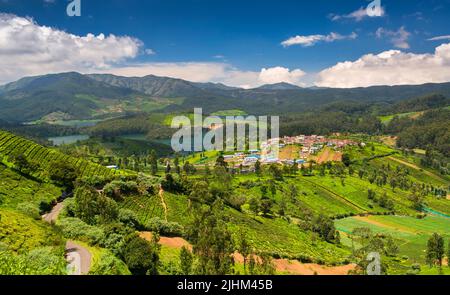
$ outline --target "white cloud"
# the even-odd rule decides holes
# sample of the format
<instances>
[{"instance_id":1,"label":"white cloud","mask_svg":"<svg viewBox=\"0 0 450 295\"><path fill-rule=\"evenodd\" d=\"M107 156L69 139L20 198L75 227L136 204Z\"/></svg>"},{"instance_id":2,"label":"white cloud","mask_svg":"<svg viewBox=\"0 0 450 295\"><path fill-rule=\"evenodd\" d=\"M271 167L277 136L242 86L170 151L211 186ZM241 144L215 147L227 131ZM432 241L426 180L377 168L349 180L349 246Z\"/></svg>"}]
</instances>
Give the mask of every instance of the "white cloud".
<instances>
[{"instance_id":1,"label":"white cloud","mask_svg":"<svg viewBox=\"0 0 450 295\"><path fill-rule=\"evenodd\" d=\"M273 84L277 83L284 82L297 85L303 85L301 80L306 74L305 72L299 69L294 70L290 71L288 68L280 67L275 67L271 68L263 68L259 75L259 82L266 84Z\"/></svg>"},{"instance_id":2,"label":"white cloud","mask_svg":"<svg viewBox=\"0 0 450 295\"><path fill-rule=\"evenodd\" d=\"M329 16L331 20L336 21L344 19L350 19L359 22L369 16L367 13L367 8L361 7L361 8L348 14L342 15L334 14L330 14L330 16ZM376 17L383 17L385 14L385 9L382 7L378 8L375 8L374 15L376 15Z\"/></svg>"},{"instance_id":3,"label":"white cloud","mask_svg":"<svg viewBox=\"0 0 450 295\"><path fill-rule=\"evenodd\" d=\"M224 62L189 62L167 63L133 63L133 59L141 53L149 55L156 54L152 49L145 49L144 44L137 39L131 37L100 34L96 36L89 34L85 36L78 36L54 28L38 25L33 19L0 13L0 84L10 82L26 76L73 71L84 73L109 73L126 76L145 76L150 74L178 78L196 82L219 82L234 86L249 88L268 83L286 82L301 85L300 79L305 73L300 70L294 70L278 67L266 69L259 71L242 71Z\"/></svg>"},{"instance_id":4,"label":"white cloud","mask_svg":"<svg viewBox=\"0 0 450 295\"><path fill-rule=\"evenodd\" d=\"M49 27L39 25L30 18L19 17L14 15L0 13L0 83L9 82L25 76L71 71L89 71L111 67L118 63L137 56L143 44L137 39L126 36L119 37L113 35L105 36L104 34L79 36Z\"/></svg>"},{"instance_id":5,"label":"white cloud","mask_svg":"<svg viewBox=\"0 0 450 295\"><path fill-rule=\"evenodd\" d=\"M446 40L450 40L450 35L446 35L442 36L437 36L426 40L431 41L437 41Z\"/></svg>"},{"instance_id":6,"label":"white cloud","mask_svg":"<svg viewBox=\"0 0 450 295\"><path fill-rule=\"evenodd\" d=\"M354 32L349 35L341 35L337 33L331 32L330 34L326 35L312 35L302 36L298 35L294 37L292 37L286 40L281 43L284 47L287 47L295 45L301 45L305 47L313 46L314 45L319 42L323 41L324 42L333 42L338 40L351 39L355 39L359 36Z\"/></svg>"},{"instance_id":7,"label":"white cloud","mask_svg":"<svg viewBox=\"0 0 450 295\"><path fill-rule=\"evenodd\" d=\"M421 54L407 53L397 50L392 50L383 52L377 55L369 54L363 56L355 61L349 61L341 62L332 67L324 70L319 73L316 83L317 86L326 87L348 88L357 87L364 87L376 85L414 85L428 83L441 83L450 81L450 43L438 46L433 54Z\"/></svg>"},{"instance_id":8,"label":"white cloud","mask_svg":"<svg viewBox=\"0 0 450 295\"><path fill-rule=\"evenodd\" d=\"M409 33L403 26L396 31L387 30L383 28L378 28L375 34L380 39L386 36L390 38L390 41L395 47L403 49L409 49L410 47L408 41L408 40L411 35L410 31Z\"/></svg>"}]
</instances>

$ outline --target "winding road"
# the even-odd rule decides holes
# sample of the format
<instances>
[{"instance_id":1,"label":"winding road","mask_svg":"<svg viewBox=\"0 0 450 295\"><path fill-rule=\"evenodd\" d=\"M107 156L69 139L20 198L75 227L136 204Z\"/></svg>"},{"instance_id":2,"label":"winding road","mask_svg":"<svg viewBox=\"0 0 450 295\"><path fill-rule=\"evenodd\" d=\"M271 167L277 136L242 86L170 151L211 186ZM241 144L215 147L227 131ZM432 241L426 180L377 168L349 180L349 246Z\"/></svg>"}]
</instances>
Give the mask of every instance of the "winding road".
<instances>
[{"instance_id":1,"label":"winding road","mask_svg":"<svg viewBox=\"0 0 450 295\"><path fill-rule=\"evenodd\" d=\"M72 241L67 241L66 246L66 258L68 262L67 268L69 275L86 275L90 272L91 264L92 255L87 249Z\"/></svg>"},{"instance_id":2,"label":"winding road","mask_svg":"<svg viewBox=\"0 0 450 295\"><path fill-rule=\"evenodd\" d=\"M66 259L68 263L67 270L69 275L86 275L89 273L91 266L92 255L86 248L72 241L67 241L65 248L66 254ZM56 223L59 215L64 207L64 203L57 203L48 214L43 215L42 218L45 222L52 224Z\"/></svg>"}]
</instances>

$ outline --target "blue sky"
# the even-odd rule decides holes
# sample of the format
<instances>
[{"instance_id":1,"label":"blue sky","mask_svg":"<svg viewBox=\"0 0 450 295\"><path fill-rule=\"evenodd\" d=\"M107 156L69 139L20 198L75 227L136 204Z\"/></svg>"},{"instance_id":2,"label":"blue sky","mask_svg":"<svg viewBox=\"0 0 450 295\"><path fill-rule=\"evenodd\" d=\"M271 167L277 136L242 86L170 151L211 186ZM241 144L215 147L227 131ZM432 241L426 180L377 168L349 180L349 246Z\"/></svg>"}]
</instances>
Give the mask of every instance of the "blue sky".
<instances>
[{"instance_id":1,"label":"blue sky","mask_svg":"<svg viewBox=\"0 0 450 295\"><path fill-rule=\"evenodd\" d=\"M207 80L249 87L268 82L284 81L300 85L316 85L341 87L386 84L386 80L372 79L365 84L337 82L329 78L317 77L323 70L334 69L333 74L339 74L334 67L341 62L354 62L368 54L376 55L391 50L432 58L437 47L450 42L450 0L425 0L421 1L391 0L381 0L383 14L378 17L370 17L355 13L366 7L371 1L361 0L269 1L173 0L146 1L136 0L118 1L81 0L83 14L79 17L67 17L66 8L68 0L0 0L0 12L17 17L31 17L36 27L45 27L82 37L90 33L96 36L103 34L107 37L112 34L118 37L128 36L139 41L138 52L131 54L124 54L123 58L104 57L101 63L87 59L83 68L78 63L72 67L83 72L108 72L131 75L142 75L146 72L201 81ZM18 78L9 71L4 73L0 72L0 82ZM408 78L395 84L428 82L418 79ZM429 82L441 82L448 77L440 75ZM34 70L22 71L18 75L39 74ZM59 65L47 68L50 72L64 69ZM276 69L266 73L267 78L261 78L262 69ZM197 75L203 67L212 74ZM450 71L445 62L438 71ZM0 57L6 58L1 51L2 42L0 37ZM10 18L3 26L11 26ZM21 59L16 53L13 58ZM409 64L404 71L413 66Z\"/></svg>"}]
</instances>

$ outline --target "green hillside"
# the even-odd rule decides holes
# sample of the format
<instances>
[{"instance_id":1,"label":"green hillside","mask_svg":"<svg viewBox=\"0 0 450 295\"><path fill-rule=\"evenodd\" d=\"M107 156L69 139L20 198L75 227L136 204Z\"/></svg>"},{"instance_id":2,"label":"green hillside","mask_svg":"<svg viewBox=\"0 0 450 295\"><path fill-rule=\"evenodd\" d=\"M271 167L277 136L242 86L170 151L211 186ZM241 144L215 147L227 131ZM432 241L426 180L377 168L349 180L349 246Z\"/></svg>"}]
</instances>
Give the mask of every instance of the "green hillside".
<instances>
[{"instance_id":1,"label":"green hillside","mask_svg":"<svg viewBox=\"0 0 450 295\"><path fill-rule=\"evenodd\" d=\"M119 172L97 164L92 163L83 159L68 156L54 149L44 147L31 141L4 131L0 131L0 153L1 161L8 166L14 166L14 163L11 163L15 157L22 156L29 162L35 163L37 166L31 174L40 178L45 178L48 170L52 162L57 161L63 161L72 165L77 169L82 177L89 177L94 176L108 177L113 176Z\"/></svg>"}]
</instances>

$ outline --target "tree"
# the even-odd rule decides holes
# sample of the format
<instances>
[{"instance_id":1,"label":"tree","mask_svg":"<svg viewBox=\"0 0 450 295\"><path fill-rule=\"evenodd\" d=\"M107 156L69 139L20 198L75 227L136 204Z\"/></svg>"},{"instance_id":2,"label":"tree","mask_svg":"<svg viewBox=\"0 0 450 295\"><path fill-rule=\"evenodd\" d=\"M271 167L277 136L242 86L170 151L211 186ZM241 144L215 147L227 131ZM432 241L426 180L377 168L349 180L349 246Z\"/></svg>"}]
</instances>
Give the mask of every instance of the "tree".
<instances>
[{"instance_id":1,"label":"tree","mask_svg":"<svg viewBox=\"0 0 450 295\"><path fill-rule=\"evenodd\" d=\"M156 175L158 171L158 165L156 153L153 149L150 153L149 160L151 168L151 173L152 175Z\"/></svg>"},{"instance_id":2,"label":"tree","mask_svg":"<svg viewBox=\"0 0 450 295\"><path fill-rule=\"evenodd\" d=\"M222 167L226 169L228 166L229 165L225 162L225 158L221 155L216 159L216 167Z\"/></svg>"},{"instance_id":3,"label":"tree","mask_svg":"<svg viewBox=\"0 0 450 295\"><path fill-rule=\"evenodd\" d=\"M165 168L165 173L168 174L171 172L171 168L170 163L167 163L166 170Z\"/></svg>"},{"instance_id":4,"label":"tree","mask_svg":"<svg viewBox=\"0 0 450 295\"><path fill-rule=\"evenodd\" d=\"M249 201L249 208L256 216L259 213L260 203L258 198L256 197L251 197Z\"/></svg>"},{"instance_id":5,"label":"tree","mask_svg":"<svg viewBox=\"0 0 450 295\"><path fill-rule=\"evenodd\" d=\"M191 252L187 247L183 246L181 249L180 254L180 267L183 275L188 275L192 274L193 259L194 259L193 255Z\"/></svg>"},{"instance_id":6,"label":"tree","mask_svg":"<svg viewBox=\"0 0 450 295\"><path fill-rule=\"evenodd\" d=\"M282 171L276 164L271 164L269 168L269 171L271 175L274 180L282 181L283 180L283 176Z\"/></svg>"},{"instance_id":7,"label":"tree","mask_svg":"<svg viewBox=\"0 0 450 295\"><path fill-rule=\"evenodd\" d=\"M160 247L158 243L159 238L155 233L152 238L152 242L149 242L141 238L136 234L130 234L126 239L125 245L123 251L123 258L129 269L134 275L154 275L158 274L159 257Z\"/></svg>"},{"instance_id":8,"label":"tree","mask_svg":"<svg viewBox=\"0 0 450 295\"><path fill-rule=\"evenodd\" d=\"M234 263L233 254L235 250L231 233L228 229L227 224L224 219L223 212L224 206L222 201L218 198L211 207L204 206L198 209L193 215L193 220L187 229L187 235L193 246L193 252L198 258L198 263L196 269L196 273L200 275L223 275L232 274L233 270L232 267Z\"/></svg>"},{"instance_id":9,"label":"tree","mask_svg":"<svg viewBox=\"0 0 450 295\"><path fill-rule=\"evenodd\" d=\"M297 186L294 184L289 184L288 189L288 194L290 198L290 199L292 202L296 202L297 201L298 191Z\"/></svg>"},{"instance_id":10,"label":"tree","mask_svg":"<svg viewBox=\"0 0 450 295\"><path fill-rule=\"evenodd\" d=\"M267 216L271 214L271 210L273 206L273 202L269 197L265 196L264 195L261 199L260 205L260 209L264 216Z\"/></svg>"},{"instance_id":11,"label":"tree","mask_svg":"<svg viewBox=\"0 0 450 295\"><path fill-rule=\"evenodd\" d=\"M413 208L416 210L421 211L423 207L424 197L422 196L418 193L413 193L413 194L409 196L409 200L413 203Z\"/></svg>"},{"instance_id":12,"label":"tree","mask_svg":"<svg viewBox=\"0 0 450 295\"><path fill-rule=\"evenodd\" d=\"M249 262L249 274L252 275L273 275L275 272L275 268L272 261L271 257L266 253L260 253L259 256L255 256L254 254L250 255Z\"/></svg>"},{"instance_id":13,"label":"tree","mask_svg":"<svg viewBox=\"0 0 450 295\"><path fill-rule=\"evenodd\" d=\"M248 257L250 254L251 250L251 246L248 241L246 237L247 236L246 232L245 232L241 230L239 234L239 239L238 243L239 247L238 249L239 253L243 256L243 260L244 272L246 275L247 271L247 265Z\"/></svg>"},{"instance_id":14,"label":"tree","mask_svg":"<svg viewBox=\"0 0 450 295\"><path fill-rule=\"evenodd\" d=\"M208 184L204 181L197 181L193 187L191 192L188 198L192 203L197 204L206 203L211 205L214 200L212 194L210 193Z\"/></svg>"},{"instance_id":15,"label":"tree","mask_svg":"<svg viewBox=\"0 0 450 295\"><path fill-rule=\"evenodd\" d=\"M261 164L259 160L257 160L257 162L255 164L255 173L258 175L256 176L261 176L262 170Z\"/></svg>"},{"instance_id":16,"label":"tree","mask_svg":"<svg viewBox=\"0 0 450 295\"><path fill-rule=\"evenodd\" d=\"M285 216L287 209L287 203L285 197L283 196L280 201L279 206L278 214L281 216Z\"/></svg>"},{"instance_id":17,"label":"tree","mask_svg":"<svg viewBox=\"0 0 450 295\"><path fill-rule=\"evenodd\" d=\"M399 248L397 244L396 244L394 239L390 236L388 236L387 239L385 248L386 252L387 255L392 256L396 256L399 252Z\"/></svg>"},{"instance_id":18,"label":"tree","mask_svg":"<svg viewBox=\"0 0 450 295\"><path fill-rule=\"evenodd\" d=\"M78 176L78 172L76 168L68 162L62 161L54 161L50 163L49 173L51 180L57 184L64 187L69 190L72 190L74 187L74 182Z\"/></svg>"},{"instance_id":19,"label":"tree","mask_svg":"<svg viewBox=\"0 0 450 295\"><path fill-rule=\"evenodd\" d=\"M447 264L449 268L450 266L450 238L448 242L447 257Z\"/></svg>"},{"instance_id":20,"label":"tree","mask_svg":"<svg viewBox=\"0 0 450 295\"><path fill-rule=\"evenodd\" d=\"M442 266L442 261L444 257L444 238L437 233L434 233L429 239L427 245L426 255L426 259L427 263L431 266L436 265L436 261L441 268Z\"/></svg>"},{"instance_id":21,"label":"tree","mask_svg":"<svg viewBox=\"0 0 450 295\"><path fill-rule=\"evenodd\" d=\"M352 161L350 155L347 153L343 153L342 157L342 161L345 166L349 167L351 165Z\"/></svg>"},{"instance_id":22,"label":"tree","mask_svg":"<svg viewBox=\"0 0 450 295\"><path fill-rule=\"evenodd\" d=\"M37 163L31 162L29 162L23 154L20 154L16 156L10 156L9 160L15 164L16 169L25 174L30 174L38 170L38 166Z\"/></svg>"}]
</instances>

